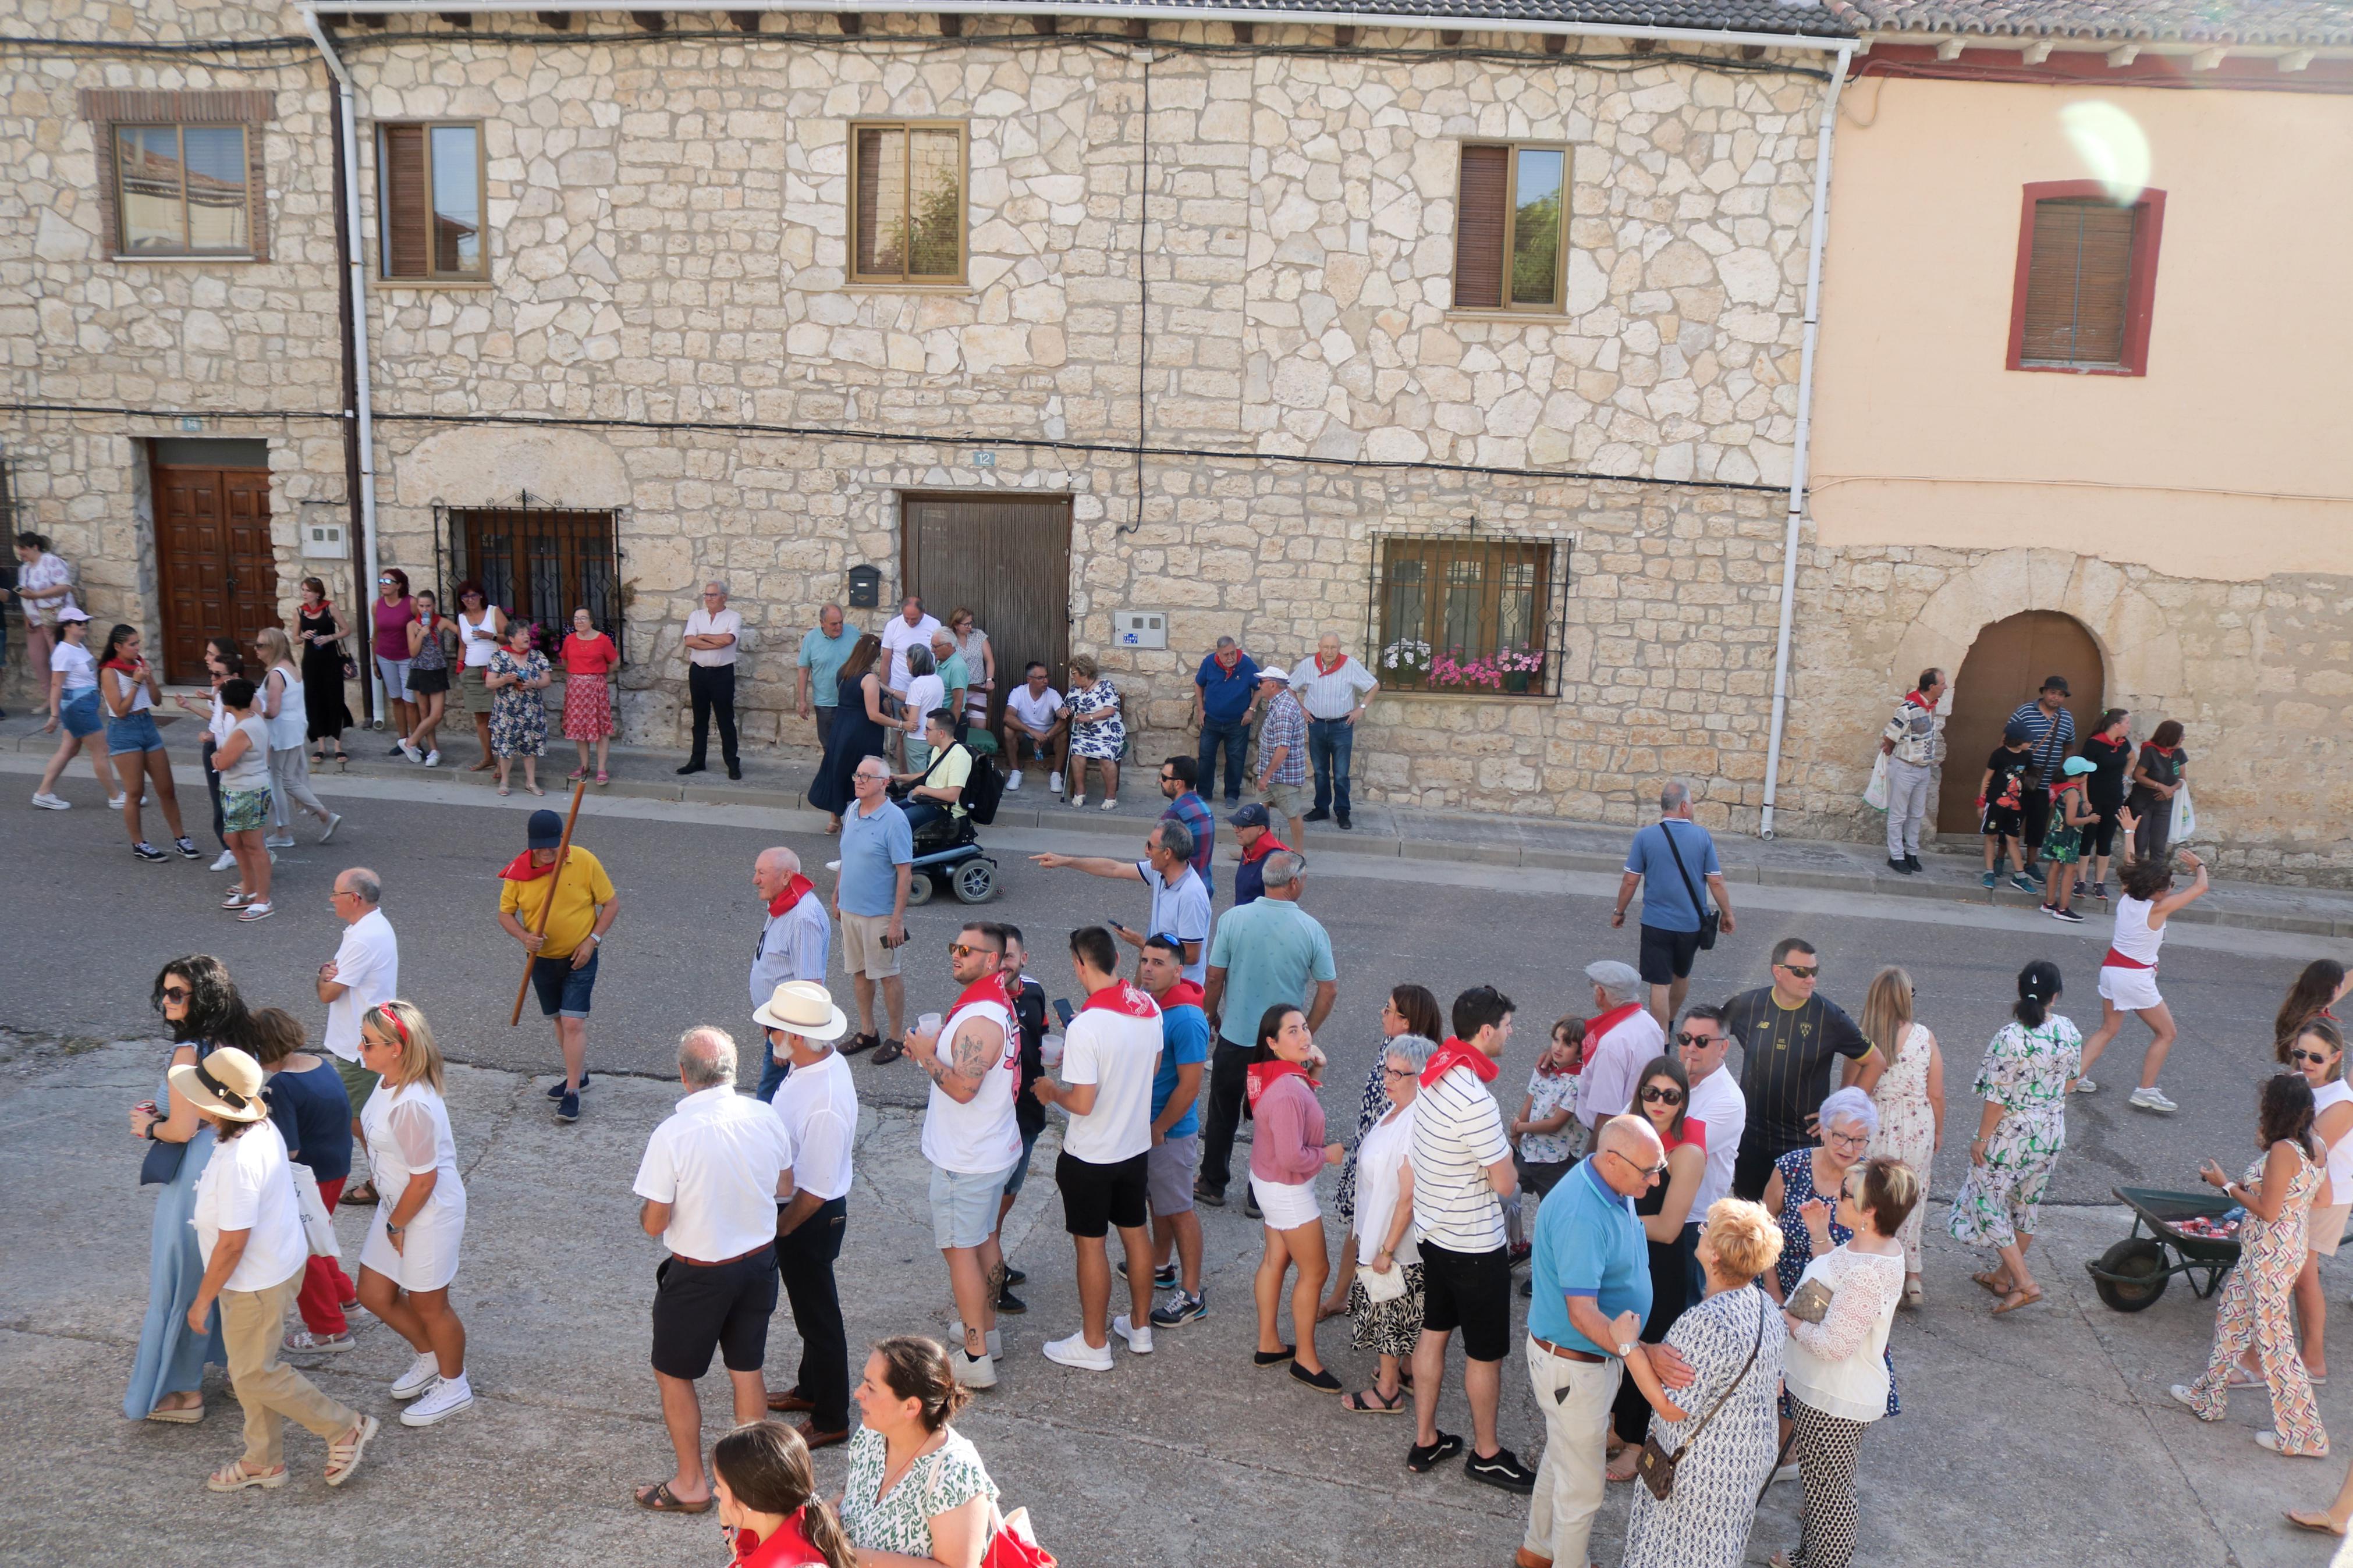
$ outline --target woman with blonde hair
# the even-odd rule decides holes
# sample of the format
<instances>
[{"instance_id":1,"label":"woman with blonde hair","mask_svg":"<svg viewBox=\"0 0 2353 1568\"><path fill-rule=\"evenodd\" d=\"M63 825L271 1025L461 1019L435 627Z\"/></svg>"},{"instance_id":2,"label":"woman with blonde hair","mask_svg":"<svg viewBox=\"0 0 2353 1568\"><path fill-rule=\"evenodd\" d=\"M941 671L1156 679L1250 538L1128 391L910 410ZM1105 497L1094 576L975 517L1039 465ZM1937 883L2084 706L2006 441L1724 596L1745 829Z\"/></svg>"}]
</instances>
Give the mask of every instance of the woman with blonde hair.
<instances>
[{"instance_id":1,"label":"woman with blonde hair","mask_svg":"<svg viewBox=\"0 0 2353 1568\"><path fill-rule=\"evenodd\" d=\"M295 843L290 829L294 807L300 805L322 824L322 844L331 839L342 818L322 805L311 787L305 747L308 716L304 674L295 660L291 639L281 627L263 627L255 637L256 649L264 670L259 710L265 720L269 742L267 764L272 811L272 832L264 837L265 847L289 847Z\"/></svg>"},{"instance_id":2,"label":"woman with blonde hair","mask_svg":"<svg viewBox=\"0 0 2353 1568\"><path fill-rule=\"evenodd\" d=\"M1881 1117L1868 1153L1900 1160L1917 1172L1927 1172L1941 1145L1945 1114L1943 1064L1936 1037L1914 1017L1915 988L1906 971L1894 965L1882 970L1869 985L1860 1027L1888 1066L1870 1092ZM1926 1212L1916 1205L1900 1230L1906 1264L1902 1305L1915 1310L1923 1304L1921 1239ZM1850 1062L1846 1070L1850 1083L1858 1064Z\"/></svg>"},{"instance_id":3,"label":"woman with blonde hair","mask_svg":"<svg viewBox=\"0 0 2353 1568\"><path fill-rule=\"evenodd\" d=\"M466 1216L466 1195L457 1163L444 1093L444 1062L424 1015L413 1004L396 999L369 1009L362 1017L361 1062L381 1079L359 1116L380 1201L360 1256L360 1303L400 1334L417 1354L389 1391L396 1400L414 1401L401 1416L404 1426L427 1426L471 1405L473 1398L464 1367L466 1330L448 1303L448 1289L456 1272Z\"/></svg>"},{"instance_id":4,"label":"woman with blonde hair","mask_svg":"<svg viewBox=\"0 0 2353 1568\"><path fill-rule=\"evenodd\" d=\"M1126 732L1120 693L1112 680L1103 676L1097 661L1086 655L1074 655L1070 658L1071 689L1067 704L1071 716L1070 746L1067 763L1069 785L1068 804L1074 807L1084 805L1088 762L1092 761L1103 784L1103 810L1115 810L1120 761L1125 749Z\"/></svg>"}]
</instances>

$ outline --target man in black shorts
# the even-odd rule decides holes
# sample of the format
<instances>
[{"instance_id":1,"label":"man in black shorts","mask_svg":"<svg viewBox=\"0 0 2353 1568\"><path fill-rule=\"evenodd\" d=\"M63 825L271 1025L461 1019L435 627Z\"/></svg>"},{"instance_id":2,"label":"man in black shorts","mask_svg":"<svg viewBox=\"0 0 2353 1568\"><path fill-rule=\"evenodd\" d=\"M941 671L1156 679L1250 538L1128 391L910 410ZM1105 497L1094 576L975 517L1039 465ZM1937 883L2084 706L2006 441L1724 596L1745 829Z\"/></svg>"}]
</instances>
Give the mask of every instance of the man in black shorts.
<instances>
[{"instance_id":1,"label":"man in black shorts","mask_svg":"<svg viewBox=\"0 0 2353 1568\"><path fill-rule=\"evenodd\" d=\"M1748 1114L1734 1170L1734 1195L1759 1201L1778 1159L1792 1150L1814 1142L1817 1110L1831 1091L1832 1065L1841 1058L1860 1058L1856 1086L1869 1092L1887 1065L1841 1008L1816 994L1820 963L1813 946L1801 938L1783 938L1772 951L1771 984L1734 996L1722 1008L1723 1029L1743 1044L1740 1086Z\"/></svg>"},{"instance_id":2,"label":"man in black shorts","mask_svg":"<svg viewBox=\"0 0 2353 1568\"><path fill-rule=\"evenodd\" d=\"M1661 790L1662 821L1638 831L1630 845L1611 922L1613 929L1622 928L1629 905L1638 887L1643 892L1638 972L1650 989L1650 1010L1663 1030L1682 1010L1703 934L1704 900L1711 895L1725 934L1736 928L1718 858L1709 832L1693 820L1689 786L1671 778Z\"/></svg>"}]
</instances>

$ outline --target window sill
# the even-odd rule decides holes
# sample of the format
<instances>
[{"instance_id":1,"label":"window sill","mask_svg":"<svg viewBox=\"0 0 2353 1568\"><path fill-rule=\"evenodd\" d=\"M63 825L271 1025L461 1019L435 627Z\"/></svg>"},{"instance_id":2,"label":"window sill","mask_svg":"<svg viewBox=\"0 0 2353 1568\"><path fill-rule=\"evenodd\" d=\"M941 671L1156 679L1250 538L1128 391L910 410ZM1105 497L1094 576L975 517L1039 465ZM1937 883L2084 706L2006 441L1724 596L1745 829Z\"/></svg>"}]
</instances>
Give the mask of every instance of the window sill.
<instances>
[{"instance_id":1,"label":"window sill","mask_svg":"<svg viewBox=\"0 0 2353 1568\"><path fill-rule=\"evenodd\" d=\"M1443 314L1446 321L1481 321L1519 324L1562 324L1573 321L1574 317L1555 309L1511 310L1482 309L1450 309Z\"/></svg>"},{"instance_id":2,"label":"window sill","mask_svg":"<svg viewBox=\"0 0 2353 1568\"><path fill-rule=\"evenodd\" d=\"M837 291L849 293L891 294L968 294L976 291L975 286L967 281L917 282L862 281L854 279L845 282Z\"/></svg>"},{"instance_id":3,"label":"window sill","mask_svg":"<svg viewBox=\"0 0 2353 1568\"><path fill-rule=\"evenodd\" d=\"M191 253L187 254L153 254L114 255L111 259L117 264L193 263L231 262L250 263L261 258L252 253Z\"/></svg>"},{"instance_id":4,"label":"window sill","mask_svg":"<svg viewBox=\"0 0 2353 1568\"><path fill-rule=\"evenodd\" d=\"M2020 372L2092 376L2141 377L2147 374L2144 367L2128 364L2079 364L2054 363L2022 362L2011 364L2009 368Z\"/></svg>"},{"instance_id":5,"label":"window sill","mask_svg":"<svg viewBox=\"0 0 2353 1568\"><path fill-rule=\"evenodd\" d=\"M1471 701L1485 703L1556 704L1560 700L1557 693L1492 691L1435 691L1423 689L1381 687L1378 693L1385 703L1408 700Z\"/></svg>"},{"instance_id":6,"label":"window sill","mask_svg":"<svg viewBox=\"0 0 2353 1568\"><path fill-rule=\"evenodd\" d=\"M486 279L434 279L379 277L373 280L377 287L427 289L487 289L496 287L495 281Z\"/></svg>"}]
</instances>

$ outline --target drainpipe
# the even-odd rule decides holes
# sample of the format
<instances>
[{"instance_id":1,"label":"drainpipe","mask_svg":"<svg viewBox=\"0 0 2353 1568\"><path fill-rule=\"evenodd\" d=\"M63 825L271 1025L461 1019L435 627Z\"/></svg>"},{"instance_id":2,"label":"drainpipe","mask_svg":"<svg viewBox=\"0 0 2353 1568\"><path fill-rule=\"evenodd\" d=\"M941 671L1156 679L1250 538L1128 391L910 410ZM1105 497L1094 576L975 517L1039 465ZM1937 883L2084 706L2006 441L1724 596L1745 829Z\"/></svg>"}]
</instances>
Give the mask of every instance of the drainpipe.
<instances>
[{"instance_id":1,"label":"drainpipe","mask_svg":"<svg viewBox=\"0 0 2353 1568\"><path fill-rule=\"evenodd\" d=\"M356 424L358 480L356 519L364 575L353 596L362 612L373 602L379 563L364 247L362 238L353 82L313 10L301 11L303 23L336 83L341 182L344 200L343 225L349 241L346 247L348 314L345 326L353 349L353 376L347 389L346 420ZM358 637L364 703L367 715L381 718L386 710L373 652L372 611L368 619L350 628Z\"/></svg>"},{"instance_id":2,"label":"drainpipe","mask_svg":"<svg viewBox=\"0 0 2353 1568\"><path fill-rule=\"evenodd\" d=\"M1788 508L1767 773L1760 826L1761 837L1773 839L1779 761L1785 733L1798 555L1809 472L1812 385L1819 329L1820 277L1826 237L1834 126L1841 93L1852 60L1852 44L1839 48L1819 127L1812 220L1804 309L1793 464Z\"/></svg>"}]
</instances>

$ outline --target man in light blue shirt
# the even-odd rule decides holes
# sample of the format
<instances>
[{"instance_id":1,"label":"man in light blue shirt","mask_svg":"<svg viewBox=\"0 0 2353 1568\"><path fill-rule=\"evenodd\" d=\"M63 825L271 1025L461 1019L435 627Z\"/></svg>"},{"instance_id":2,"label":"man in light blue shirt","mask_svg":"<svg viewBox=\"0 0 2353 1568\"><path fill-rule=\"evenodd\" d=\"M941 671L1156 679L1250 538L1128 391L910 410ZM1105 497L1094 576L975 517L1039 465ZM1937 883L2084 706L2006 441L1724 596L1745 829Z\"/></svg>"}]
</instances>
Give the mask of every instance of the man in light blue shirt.
<instances>
[{"instance_id":1,"label":"man in light blue shirt","mask_svg":"<svg viewBox=\"0 0 2353 1568\"><path fill-rule=\"evenodd\" d=\"M1662 821L1638 831L1631 843L1612 919L1613 929L1622 927L1629 904L1638 886L1643 894L1639 968L1641 979L1650 985L1650 1011L1664 1029L1683 1006L1703 928L1703 902L1699 889L1704 881L1721 916L1721 931L1728 935L1736 929L1721 868L1710 834L1694 821L1688 784L1671 778L1661 791Z\"/></svg>"},{"instance_id":2,"label":"man in light blue shirt","mask_svg":"<svg viewBox=\"0 0 2353 1568\"><path fill-rule=\"evenodd\" d=\"M832 910L839 922L845 966L852 977L859 1014L859 1032L840 1048L845 1057L881 1044L873 1059L882 1063L897 1060L903 1050L903 983L900 973L900 951L905 942L904 914L913 876L912 826L902 808L888 799L889 766L880 756L862 758L853 774L854 802L842 815L839 872ZM873 1001L879 981L891 1026L888 1038L877 1041Z\"/></svg>"},{"instance_id":3,"label":"man in light blue shirt","mask_svg":"<svg viewBox=\"0 0 2353 1568\"><path fill-rule=\"evenodd\" d=\"M838 703L839 669L856 646L860 632L846 626L844 613L838 604L828 602L821 608L819 624L803 636L797 659L797 710L801 718L809 718L814 708L818 738L821 747L828 742L833 716Z\"/></svg>"},{"instance_id":4,"label":"man in light blue shirt","mask_svg":"<svg viewBox=\"0 0 2353 1568\"><path fill-rule=\"evenodd\" d=\"M1195 1187L1198 1201L1222 1207L1256 1032L1265 1010L1278 1002L1304 1008L1310 1031L1322 1027L1336 998L1336 971L1328 932L1297 905L1303 887L1304 856L1286 850L1265 858L1263 898L1229 911L1219 921L1209 947L1203 1005L1216 1036L1211 1061L1210 1091L1201 1172Z\"/></svg>"}]
</instances>

